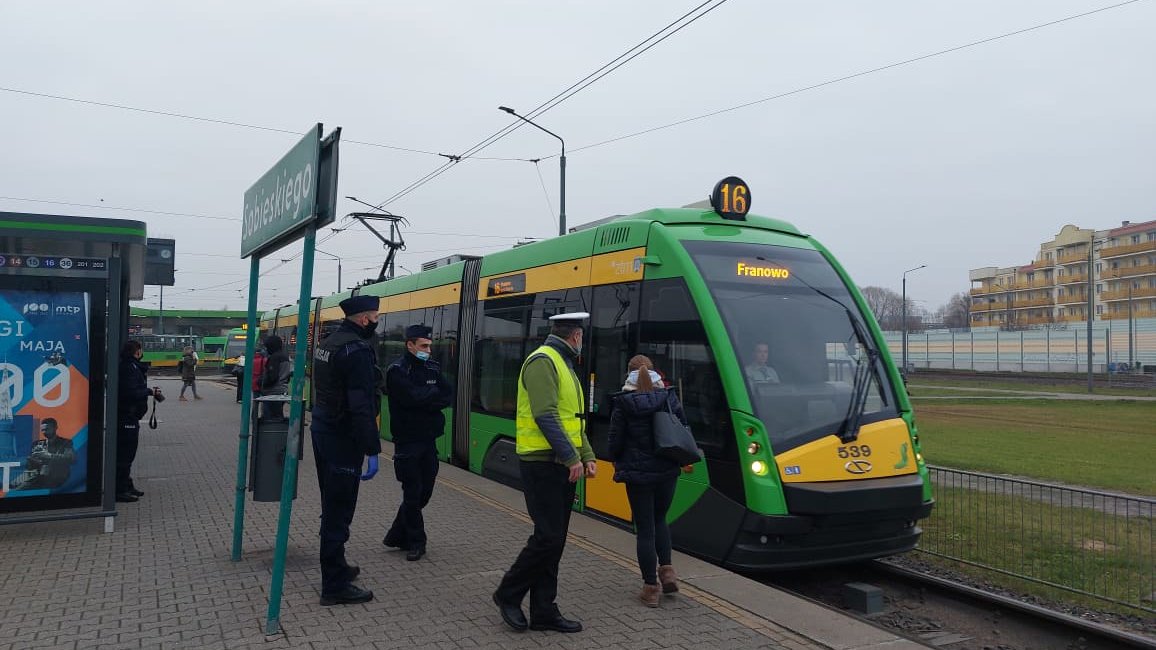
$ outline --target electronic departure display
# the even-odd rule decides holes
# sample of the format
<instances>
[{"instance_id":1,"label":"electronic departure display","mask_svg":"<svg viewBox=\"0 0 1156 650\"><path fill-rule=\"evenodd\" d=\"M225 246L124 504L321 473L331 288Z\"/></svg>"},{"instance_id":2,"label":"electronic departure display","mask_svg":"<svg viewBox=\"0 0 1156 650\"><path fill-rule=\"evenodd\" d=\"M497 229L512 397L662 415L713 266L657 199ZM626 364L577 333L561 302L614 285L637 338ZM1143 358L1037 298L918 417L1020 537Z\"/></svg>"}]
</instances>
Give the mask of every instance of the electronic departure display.
<instances>
[{"instance_id":1,"label":"electronic departure display","mask_svg":"<svg viewBox=\"0 0 1156 650\"><path fill-rule=\"evenodd\" d=\"M789 269L783 267L757 262L753 263L742 261L737 261L735 275L739 277L750 278L755 278L778 279L784 280L789 279L790 275Z\"/></svg>"},{"instance_id":2,"label":"electronic departure display","mask_svg":"<svg viewBox=\"0 0 1156 650\"><path fill-rule=\"evenodd\" d=\"M500 277L489 280L487 287L487 297L501 296L519 293L524 293L526 290L526 275L523 273L513 275Z\"/></svg>"},{"instance_id":3,"label":"electronic departure display","mask_svg":"<svg viewBox=\"0 0 1156 650\"><path fill-rule=\"evenodd\" d=\"M748 185L740 177L730 176L719 181L713 189L710 198L710 204L722 218L730 220L745 220L746 216L749 211L751 202L751 193Z\"/></svg>"}]
</instances>

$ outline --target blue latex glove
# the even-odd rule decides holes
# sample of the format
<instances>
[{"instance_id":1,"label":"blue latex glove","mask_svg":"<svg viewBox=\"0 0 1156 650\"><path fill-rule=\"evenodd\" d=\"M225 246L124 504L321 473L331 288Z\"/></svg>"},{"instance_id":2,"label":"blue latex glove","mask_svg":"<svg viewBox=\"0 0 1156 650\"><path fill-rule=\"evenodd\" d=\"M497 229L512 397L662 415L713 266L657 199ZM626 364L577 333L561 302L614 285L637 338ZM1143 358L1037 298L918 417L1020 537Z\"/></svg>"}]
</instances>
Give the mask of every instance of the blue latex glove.
<instances>
[{"instance_id":1,"label":"blue latex glove","mask_svg":"<svg viewBox=\"0 0 1156 650\"><path fill-rule=\"evenodd\" d=\"M367 469L365 473L361 475L360 479L363 481L367 481L373 478L378 473L379 465L378 455L373 455L368 457Z\"/></svg>"}]
</instances>

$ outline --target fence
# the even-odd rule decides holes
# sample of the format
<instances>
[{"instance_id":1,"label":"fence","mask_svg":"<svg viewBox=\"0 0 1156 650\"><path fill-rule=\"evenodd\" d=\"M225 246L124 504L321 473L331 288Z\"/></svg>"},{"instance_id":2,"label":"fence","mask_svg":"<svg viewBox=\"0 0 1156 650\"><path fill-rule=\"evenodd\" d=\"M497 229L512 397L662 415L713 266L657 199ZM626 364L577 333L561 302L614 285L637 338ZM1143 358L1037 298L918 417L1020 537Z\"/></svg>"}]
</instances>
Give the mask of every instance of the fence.
<instances>
[{"instance_id":1,"label":"fence","mask_svg":"<svg viewBox=\"0 0 1156 650\"><path fill-rule=\"evenodd\" d=\"M967 471L930 467L937 505L925 523L918 551L1055 590L1060 590L1156 614L1156 528L1153 516L1156 511L1156 499L1072 488Z\"/></svg>"},{"instance_id":2,"label":"fence","mask_svg":"<svg viewBox=\"0 0 1156 650\"><path fill-rule=\"evenodd\" d=\"M962 332L946 331L908 332L907 361L910 367L934 369L967 369L981 371L1053 372L1087 372L1087 326L1072 322L1065 330L1057 327L1017 331L1000 331L988 328ZM1129 330L1127 321L1101 321L1093 324L1092 349L1092 368L1097 374L1120 368L1129 361ZM1156 319L1146 318L1134 321L1131 334L1132 342L1132 365L1156 370ZM899 363L902 358L902 332L887 331L884 335L893 358Z\"/></svg>"}]
</instances>

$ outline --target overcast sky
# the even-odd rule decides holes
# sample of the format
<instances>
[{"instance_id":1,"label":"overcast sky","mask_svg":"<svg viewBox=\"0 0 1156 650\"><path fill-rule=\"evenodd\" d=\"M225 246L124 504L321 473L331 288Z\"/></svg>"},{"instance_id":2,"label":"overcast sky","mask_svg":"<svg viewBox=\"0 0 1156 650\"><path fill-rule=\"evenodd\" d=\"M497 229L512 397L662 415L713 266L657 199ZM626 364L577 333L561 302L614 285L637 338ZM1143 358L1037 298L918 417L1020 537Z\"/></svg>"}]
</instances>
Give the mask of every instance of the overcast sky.
<instances>
[{"instance_id":1,"label":"overcast sky","mask_svg":"<svg viewBox=\"0 0 1156 650\"><path fill-rule=\"evenodd\" d=\"M1156 218L1156 0L1145 1L580 152L579 147L1114 4L1111 0L794 0L732 0L536 120L567 140L567 211L570 224L657 207L676 207L703 199L718 178L738 174L752 186L752 212L789 220L830 247L858 284L899 289L903 270L927 263L928 268L908 276L908 296L931 311L968 286L968 268L1026 263L1067 222L1097 229ZM177 286L165 289L165 308L245 308L248 267L238 256L243 193L316 122L343 127L339 192L377 204L440 165L444 158L347 142L359 141L456 155L510 122L498 105L529 111L699 4L690 0L448 1L117 2L5 0L0 9L0 87L289 130L287 134L95 106L0 91L0 113L6 128L0 181L0 210L125 218L148 222L149 235L177 239ZM482 254L507 248L521 237L547 237L557 231L558 159L540 162L468 160L387 207L412 222L398 263L408 269L453 252ZM344 285L376 275L385 251L355 223L319 248L343 258ZM300 266L276 262L301 250L297 243L262 263L261 308L296 300ZM557 140L524 127L479 155L529 159L557 154ZM314 295L337 289L336 263L318 255ZM37 203L18 198L203 215L214 219ZM150 286L141 305L155 307L159 290ZM339 214L361 209L342 198Z\"/></svg>"}]
</instances>

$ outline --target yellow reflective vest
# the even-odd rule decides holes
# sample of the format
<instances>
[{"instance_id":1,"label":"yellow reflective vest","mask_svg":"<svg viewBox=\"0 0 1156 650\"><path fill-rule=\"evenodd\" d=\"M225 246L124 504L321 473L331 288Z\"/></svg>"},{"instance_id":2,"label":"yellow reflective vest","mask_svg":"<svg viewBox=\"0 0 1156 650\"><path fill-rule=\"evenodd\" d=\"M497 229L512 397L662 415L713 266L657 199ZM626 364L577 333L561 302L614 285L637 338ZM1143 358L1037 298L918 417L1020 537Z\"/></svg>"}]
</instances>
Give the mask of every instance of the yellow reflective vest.
<instances>
[{"instance_id":1,"label":"yellow reflective vest","mask_svg":"<svg viewBox=\"0 0 1156 650\"><path fill-rule=\"evenodd\" d=\"M578 378L566 363L559 352L551 346L543 345L527 357L519 374L518 381L516 424L516 453L523 454L553 449L533 418L528 392L523 383L523 375L527 364L537 356L544 355L553 362L558 378L558 417L562 428L577 453L582 447L583 420L579 416L584 410L584 394Z\"/></svg>"}]
</instances>

